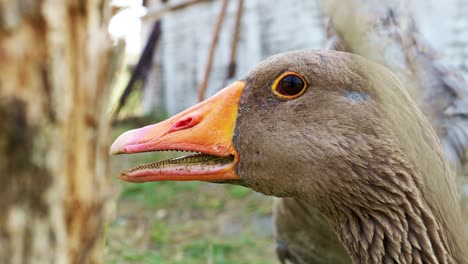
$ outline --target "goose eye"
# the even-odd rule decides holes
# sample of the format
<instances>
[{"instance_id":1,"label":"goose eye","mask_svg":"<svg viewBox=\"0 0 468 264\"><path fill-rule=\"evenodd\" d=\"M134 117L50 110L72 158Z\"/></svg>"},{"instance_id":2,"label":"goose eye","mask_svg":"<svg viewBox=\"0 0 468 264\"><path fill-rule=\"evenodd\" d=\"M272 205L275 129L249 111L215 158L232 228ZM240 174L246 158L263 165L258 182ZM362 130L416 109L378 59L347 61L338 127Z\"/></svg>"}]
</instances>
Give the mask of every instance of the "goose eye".
<instances>
[{"instance_id":1,"label":"goose eye","mask_svg":"<svg viewBox=\"0 0 468 264\"><path fill-rule=\"evenodd\" d=\"M283 98L290 99L295 98L301 95L305 92L306 87L306 83L303 77L297 73L291 72L286 72L276 79L273 85L273 91L278 97Z\"/></svg>"}]
</instances>

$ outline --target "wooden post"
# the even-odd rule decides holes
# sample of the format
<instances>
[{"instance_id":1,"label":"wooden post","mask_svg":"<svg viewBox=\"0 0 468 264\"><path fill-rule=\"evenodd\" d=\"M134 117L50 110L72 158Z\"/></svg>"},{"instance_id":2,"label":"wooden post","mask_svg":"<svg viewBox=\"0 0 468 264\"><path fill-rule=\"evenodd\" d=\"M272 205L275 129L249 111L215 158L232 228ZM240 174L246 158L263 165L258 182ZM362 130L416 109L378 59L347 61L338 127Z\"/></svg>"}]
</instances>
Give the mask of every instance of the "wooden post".
<instances>
[{"instance_id":1,"label":"wooden post","mask_svg":"<svg viewBox=\"0 0 468 264\"><path fill-rule=\"evenodd\" d=\"M219 35L225 15L228 3L228 0L223 0L220 12L217 17L212 37L207 60L204 71L203 79L199 85L198 89L198 101L200 102L204 100L206 91L207 90L208 82L210 76L212 65L214 58L214 54L218 41Z\"/></svg>"},{"instance_id":2,"label":"wooden post","mask_svg":"<svg viewBox=\"0 0 468 264\"><path fill-rule=\"evenodd\" d=\"M107 0L69 1L44 0L40 1L4 0L0 5L0 224L0 263L100 263L102 259L102 239L108 193L108 152L109 118L106 113L113 68L111 43L107 32L111 9Z\"/></svg>"}]
</instances>

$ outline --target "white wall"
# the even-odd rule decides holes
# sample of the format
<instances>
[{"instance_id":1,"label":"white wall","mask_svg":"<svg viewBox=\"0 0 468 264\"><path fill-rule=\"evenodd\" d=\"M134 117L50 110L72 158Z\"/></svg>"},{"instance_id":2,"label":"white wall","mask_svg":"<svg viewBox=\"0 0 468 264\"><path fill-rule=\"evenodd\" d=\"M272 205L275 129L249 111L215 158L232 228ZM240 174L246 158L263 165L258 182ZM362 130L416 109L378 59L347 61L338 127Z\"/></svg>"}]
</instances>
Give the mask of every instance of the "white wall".
<instances>
[{"instance_id":1,"label":"white wall","mask_svg":"<svg viewBox=\"0 0 468 264\"><path fill-rule=\"evenodd\" d=\"M416 21L422 34L441 56L441 58L445 65L461 69L466 80L468 80L468 0L413 0L413 5L412 9L414 13Z\"/></svg>"}]
</instances>

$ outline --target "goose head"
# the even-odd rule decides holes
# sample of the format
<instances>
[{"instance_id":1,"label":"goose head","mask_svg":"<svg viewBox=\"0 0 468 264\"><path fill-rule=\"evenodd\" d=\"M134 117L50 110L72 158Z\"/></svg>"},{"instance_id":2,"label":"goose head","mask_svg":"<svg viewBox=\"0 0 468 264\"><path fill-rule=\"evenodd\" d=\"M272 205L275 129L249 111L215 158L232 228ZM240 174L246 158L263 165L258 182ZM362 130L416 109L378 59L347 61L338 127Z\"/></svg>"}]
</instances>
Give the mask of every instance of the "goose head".
<instances>
[{"instance_id":1,"label":"goose head","mask_svg":"<svg viewBox=\"0 0 468 264\"><path fill-rule=\"evenodd\" d=\"M165 150L179 150L197 152L188 156L146 164L123 172L120 179L132 182L172 180L195 180L223 183L239 184L268 195L282 197L292 197L310 201L325 215L355 262L379 263L392 260L396 262L419 260L425 263L448 262L463 263L463 244L457 236L461 233L460 213L455 195L454 179L440 151L440 145L433 131L394 75L381 66L367 61L358 56L342 52L305 50L285 53L274 56L261 63L244 77L205 101L163 122L127 132L120 136L111 147L111 154L132 153Z\"/></svg>"}]
</instances>

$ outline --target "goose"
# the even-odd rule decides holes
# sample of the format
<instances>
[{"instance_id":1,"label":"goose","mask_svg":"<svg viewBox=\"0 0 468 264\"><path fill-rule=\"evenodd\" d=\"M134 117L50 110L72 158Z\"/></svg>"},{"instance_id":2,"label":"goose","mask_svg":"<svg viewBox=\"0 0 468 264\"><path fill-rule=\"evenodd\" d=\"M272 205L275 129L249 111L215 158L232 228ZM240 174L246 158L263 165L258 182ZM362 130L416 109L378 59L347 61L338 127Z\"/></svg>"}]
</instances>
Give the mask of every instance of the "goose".
<instances>
[{"instance_id":1,"label":"goose","mask_svg":"<svg viewBox=\"0 0 468 264\"><path fill-rule=\"evenodd\" d=\"M120 178L125 181L136 183L154 181L200 181L241 185L270 196L294 198L312 205L320 211L336 234L354 263L466 263L466 247L463 237L461 216L454 176L442 152L440 143L430 125L396 77L385 68L356 55L337 51L302 50L275 55L261 63L244 77L225 88L210 98L162 122L126 132L117 138L110 148L110 154L127 154L153 151L178 150L195 152L187 156L145 164L122 172Z\"/></svg>"}]
</instances>

